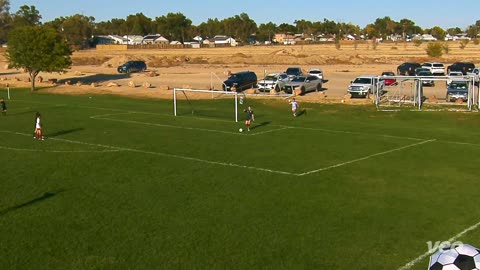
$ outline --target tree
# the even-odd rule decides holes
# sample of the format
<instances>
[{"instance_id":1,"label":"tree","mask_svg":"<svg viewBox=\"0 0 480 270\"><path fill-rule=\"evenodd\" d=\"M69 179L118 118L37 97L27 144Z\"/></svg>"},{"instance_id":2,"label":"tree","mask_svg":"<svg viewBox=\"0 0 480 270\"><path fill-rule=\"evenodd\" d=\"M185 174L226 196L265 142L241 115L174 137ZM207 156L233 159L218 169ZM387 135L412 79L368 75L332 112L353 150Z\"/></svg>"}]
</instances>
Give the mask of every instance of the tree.
<instances>
[{"instance_id":1,"label":"tree","mask_svg":"<svg viewBox=\"0 0 480 270\"><path fill-rule=\"evenodd\" d=\"M184 14L180 13L168 13L167 15L155 18L154 24L154 28L157 33L161 33L166 37L171 40L180 40L184 43L187 34L191 32L192 25L192 21L186 18Z\"/></svg>"},{"instance_id":2,"label":"tree","mask_svg":"<svg viewBox=\"0 0 480 270\"><path fill-rule=\"evenodd\" d=\"M260 24L260 26L258 28L257 37L259 40L268 41L272 41L276 32L277 25L272 22L269 22L265 24Z\"/></svg>"},{"instance_id":3,"label":"tree","mask_svg":"<svg viewBox=\"0 0 480 270\"><path fill-rule=\"evenodd\" d=\"M138 13L134 15L129 15L126 20L126 23L128 31L127 35L140 35L144 36L150 33L152 33L152 20L144 15L143 13Z\"/></svg>"},{"instance_id":4,"label":"tree","mask_svg":"<svg viewBox=\"0 0 480 270\"><path fill-rule=\"evenodd\" d=\"M14 27L27 26L31 26L40 25L42 17L36 7L32 5L33 6L22 5L19 9L13 16L13 25Z\"/></svg>"},{"instance_id":5,"label":"tree","mask_svg":"<svg viewBox=\"0 0 480 270\"><path fill-rule=\"evenodd\" d=\"M11 17L9 12L10 8L10 5L9 0L0 0L0 44L4 43L6 40L7 34L11 24Z\"/></svg>"},{"instance_id":6,"label":"tree","mask_svg":"<svg viewBox=\"0 0 480 270\"><path fill-rule=\"evenodd\" d=\"M8 37L9 45L6 52L6 56L9 62L9 65L15 68L23 68L29 73L31 84L31 91L35 91L35 80L37 75L41 72L60 72L71 65L71 52L68 45L57 31L51 27L41 26L24 26L11 30Z\"/></svg>"},{"instance_id":7,"label":"tree","mask_svg":"<svg viewBox=\"0 0 480 270\"><path fill-rule=\"evenodd\" d=\"M53 21L45 23L45 26L50 26L55 29L61 34L71 47L82 49L89 47L89 42L93 34L94 28L95 27L94 22L95 18L82 15L76 14L68 17L62 17L58 18Z\"/></svg>"},{"instance_id":8,"label":"tree","mask_svg":"<svg viewBox=\"0 0 480 270\"><path fill-rule=\"evenodd\" d=\"M431 29L430 30L430 34L435 37L439 40L444 40L446 36L447 32L442 28L438 26L436 26Z\"/></svg>"}]
</instances>

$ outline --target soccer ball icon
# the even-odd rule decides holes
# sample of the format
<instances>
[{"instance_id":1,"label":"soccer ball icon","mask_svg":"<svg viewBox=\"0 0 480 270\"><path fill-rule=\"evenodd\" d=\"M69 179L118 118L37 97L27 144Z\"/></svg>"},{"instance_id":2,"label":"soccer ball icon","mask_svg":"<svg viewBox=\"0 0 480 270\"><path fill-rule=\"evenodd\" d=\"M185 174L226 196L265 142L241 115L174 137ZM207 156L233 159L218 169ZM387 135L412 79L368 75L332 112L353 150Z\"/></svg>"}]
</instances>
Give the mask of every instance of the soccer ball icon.
<instances>
[{"instance_id":1,"label":"soccer ball icon","mask_svg":"<svg viewBox=\"0 0 480 270\"><path fill-rule=\"evenodd\" d=\"M241 128L239 128L239 132L243 132L243 129Z\"/></svg>"},{"instance_id":2,"label":"soccer ball icon","mask_svg":"<svg viewBox=\"0 0 480 270\"><path fill-rule=\"evenodd\" d=\"M480 270L480 250L470 245L466 244L462 244L460 245L454 245L447 247L441 248L434 254L430 256L429 270Z\"/></svg>"}]
</instances>

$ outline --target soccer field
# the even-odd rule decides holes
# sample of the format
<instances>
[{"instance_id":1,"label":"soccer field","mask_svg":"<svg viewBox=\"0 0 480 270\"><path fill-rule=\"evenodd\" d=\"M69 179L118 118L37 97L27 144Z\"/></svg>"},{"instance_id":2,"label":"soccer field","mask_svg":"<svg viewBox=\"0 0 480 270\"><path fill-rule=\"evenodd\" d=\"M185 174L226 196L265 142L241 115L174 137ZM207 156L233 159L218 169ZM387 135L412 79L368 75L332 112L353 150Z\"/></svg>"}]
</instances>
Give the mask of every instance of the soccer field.
<instances>
[{"instance_id":1,"label":"soccer field","mask_svg":"<svg viewBox=\"0 0 480 270\"><path fill-rule=\"evenodd\" d=\"M247 99L245 104L253 107L256 120L251 131L238 132L245 124L233 122L233 104L231 99L205 100L179 103L180 116L174 117L172 101L102 96L74 96L45 94L16 89L7 103L8 115L0 118L0 269L358 269L426 269L428 262L428 242L459 241L480 247L480 208L477 183L480 159L480 114L451 112L377 112L373 106L354 106L319 104L300 104L305 113L296 118L291 115L289 105L283 100ZM42 112L45 141L32 139L36 111Z\"/></svg>"}]
</instances>

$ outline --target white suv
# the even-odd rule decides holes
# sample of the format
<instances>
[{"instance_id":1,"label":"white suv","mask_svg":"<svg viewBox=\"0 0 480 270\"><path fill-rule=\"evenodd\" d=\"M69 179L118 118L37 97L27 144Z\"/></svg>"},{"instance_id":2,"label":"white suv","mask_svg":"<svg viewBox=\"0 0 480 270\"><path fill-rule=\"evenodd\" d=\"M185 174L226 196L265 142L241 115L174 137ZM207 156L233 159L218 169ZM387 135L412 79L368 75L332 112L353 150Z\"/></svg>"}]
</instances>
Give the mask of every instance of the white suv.
<instances>
[{"instance_id":1,"label":"white suv","mask_svg":"<svg viewBox=\"0 0 480 270\"><path fill-rule=\"evenodd\" d=\"M421 67L430 70L431 73L435 76L444 76L445 74L445 69L444 64L437 62L425 62L427 63L423 63Z\"/></svg>"}]
</instances>

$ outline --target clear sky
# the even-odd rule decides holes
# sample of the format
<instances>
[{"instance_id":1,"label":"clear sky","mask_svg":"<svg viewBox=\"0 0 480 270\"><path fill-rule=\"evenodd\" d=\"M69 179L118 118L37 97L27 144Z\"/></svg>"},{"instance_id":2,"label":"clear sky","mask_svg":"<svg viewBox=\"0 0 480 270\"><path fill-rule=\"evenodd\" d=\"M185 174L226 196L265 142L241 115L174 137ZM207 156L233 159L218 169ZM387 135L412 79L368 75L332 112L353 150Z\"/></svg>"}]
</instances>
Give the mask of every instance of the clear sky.
<instances>
[{"instance_id":1,"label":"clear sky","mask_svg":"<svg viewBox=\"0 0 480 270\"><path fill-rule=\"evenodd\" d=\"M293 24L296 19L303 19L313 21L323 21L324 18L339 22L352 23L363 27L367 24L374 22L376 18L389 16L396 21L406 18L413 20L419 26L423 28L430 28L437 25L443 28L458 27L465 28L480 19L480 1L474 0L441 1L437 0L403 0L399 1L349 0L336 0L330 1L320 0L229 0L100 0L10 0L12 14L16 12L21 5L33 5L39 10L44 22L52 20L58 17L79 14L95 17L96 22L107 21L113 18L125 18L129 15L141 12L148 17L153 19L171 12L181 12L196 25L206 21L210 18L222 19L243 13L247 13L257 24L265 23L271 21L277 24L286 23Z\"/></svg>"}]
</instances>

